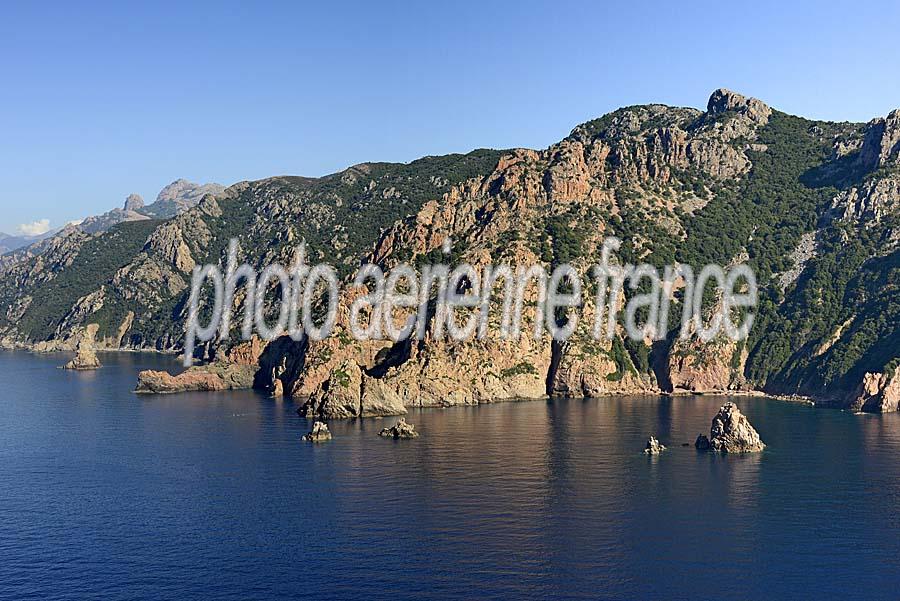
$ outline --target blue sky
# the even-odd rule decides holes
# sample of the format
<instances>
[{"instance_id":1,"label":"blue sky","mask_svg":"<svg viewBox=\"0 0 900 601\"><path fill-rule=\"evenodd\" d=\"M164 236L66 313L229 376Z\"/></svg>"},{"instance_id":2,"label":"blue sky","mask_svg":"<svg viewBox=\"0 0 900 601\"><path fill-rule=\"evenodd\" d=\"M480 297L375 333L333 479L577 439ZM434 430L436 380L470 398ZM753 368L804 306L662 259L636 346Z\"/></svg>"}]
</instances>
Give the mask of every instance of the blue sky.
<instances>
[{"instance_id":1,"label":"blue sky","mask_svg":"<svg viewBox=\"0 0 900 601\"><path fill-rule=\"evenodd\" d=\"M723 86L760 98L779 109L816 118L865 121L900 106L900 43L900 2L751 2L692 5L684 3L512 2L432 3L233 3L220 1L190 5L151 3L139 8L125 3L6 3L0 10L0 231L11 233L21 224L46 219L54 226L120 205L131 191L152 200L161 187L177 178L225 183L280 174L321 175L367 160L408 161L423 155L466 151L479 147L545 147L566 135L574 125L624 105L652 102L703 107L711 90Z\"/></svg>"}]
</instances>

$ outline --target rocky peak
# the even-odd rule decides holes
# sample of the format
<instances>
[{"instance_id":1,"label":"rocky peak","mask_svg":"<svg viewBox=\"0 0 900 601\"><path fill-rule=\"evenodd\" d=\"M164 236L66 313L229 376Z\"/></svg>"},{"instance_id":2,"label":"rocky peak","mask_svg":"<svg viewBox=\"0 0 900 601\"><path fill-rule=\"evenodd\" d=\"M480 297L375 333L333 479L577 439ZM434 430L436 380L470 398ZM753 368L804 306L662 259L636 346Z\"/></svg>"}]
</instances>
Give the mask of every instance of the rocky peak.
<instances>
[{"instance_id":1,"label":"rocky peak","mask_svg":"<svg viewBox=\"0 0 900 601\"><path fill-rule=\"evenodd\" d=\"M609 141L637 136L663 128L685 127L703 113L692 108L680 108L657 104L647 104L628 107L616 110L601 117L584 123L574 128L568 137L585 144L589 144L594 138Z\"/></svg>"},{"instance_id":2,"label":"rocky peak","mask_svg":"<svg viewBox=\"0 0 900 601\"><path fill-rule=\"evenodd\" d=\"M133 193L128 196L125 201L124 206L124 211L137 211L144 207L145 205L143 198L138 194Z\"/></svg>"},{"instance_id":3,"label":"rocky peak","mask_svg":"<svg viewBox=\"0 0 900 601\"><path fill-rule=\"evenodd\" d=\"M165 186L157 196L156 202L176 201L186 201L196 205L205 194L220 194L225 190L224 186L215 183L201 184L194 183L184 179L180 178Z\"/></svg>"},{"instance_id":4,"label":"rocky peak","mask_svg":"<svg viewBox=\"0 0 900 601\"><path fill-rule=\"evenodd\" d=\"M156 198L156 202L171 200L178 198L184 191L191 189L198 185L181 178L180 178L165 186L160 192Z\"/></svg>"},{"instance_id":5,"label":"rocky peak","mask_svg":"<svg viewBox=\"0 0 900 601\"><path fill-rule=\"evenodd\" d=\"M859 159L861 167L867 170L872 170L883 167L892 162L897 163L900 158L900 109L892 111L886 118L879 118L870 122L860 153Z\"/></svg>"},{"instance_id":6,"label":"rocky peak","mask_svg":"<svg viewBox=\"0 0 900 601\"><path fill-rule=\"evenodd\" d=\"M744 115L752 121L760 125L766 124L772 111L765 103L755 98L747 97L724 88L720 88L712 93L707 104L707 112L711 115L718 115L731 111Z\"/></svg>"}]
</instances>

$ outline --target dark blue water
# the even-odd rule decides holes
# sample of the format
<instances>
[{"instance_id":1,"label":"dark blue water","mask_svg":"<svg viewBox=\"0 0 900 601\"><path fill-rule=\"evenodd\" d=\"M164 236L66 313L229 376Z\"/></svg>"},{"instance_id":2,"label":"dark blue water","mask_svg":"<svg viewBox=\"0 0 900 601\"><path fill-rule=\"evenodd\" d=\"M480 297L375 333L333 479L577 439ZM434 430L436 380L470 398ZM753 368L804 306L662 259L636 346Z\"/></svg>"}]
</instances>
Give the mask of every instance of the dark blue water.
<instances>
[{"instance_id":1,"label":"dark blue water","mask_svg":"<svg viewBox=\"0 0 900 601\"><path fill-rule=\"evenodd\" d=\"M761 455L720 457L679 446L707 428L723 397L609 399L519 403L410 413L422 437L414 442L381 440L376 433L393 419L331 423L336 439L320 446L299 442L308 422L295 416L295 405L246 392L144 397L131 394L138 369L172 364L167 359L142 355L104 356L106 368L90 374L57 370L65 358L0 353L0 599L38 599L481 598L746 599L834 597L897 598L900 569L900 415L865 417L764 399L737 399L770 447ZM656 434L671 450L651 460L640 453L649 434Z\"/></svg>"}]
</instances>

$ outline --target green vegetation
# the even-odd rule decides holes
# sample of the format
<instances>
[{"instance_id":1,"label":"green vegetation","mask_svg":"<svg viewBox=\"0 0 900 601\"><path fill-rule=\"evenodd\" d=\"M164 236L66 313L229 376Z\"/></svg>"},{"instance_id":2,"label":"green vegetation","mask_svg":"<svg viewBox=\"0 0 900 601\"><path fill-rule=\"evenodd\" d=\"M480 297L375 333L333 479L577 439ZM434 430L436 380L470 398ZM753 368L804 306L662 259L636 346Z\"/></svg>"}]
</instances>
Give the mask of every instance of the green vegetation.
<instances>
[{"instance_id":1,"label":"green vegetation","mask_svg":"<svg viewBox=\"0 0 900 601\"><path fill-rule=\"evenodd\" d=\"M651 373L650 364L650 348L641 341L635 341L630 338L626 338L624 344L633 365L639 374L647 374Z\"/></svg>"},{"instance_id":2,"label":"green vegetation","mask_svg":"<svg viewBox=\"0 0 900 601\"><path fill-rule=\"evenodd\" d=\"M350 377L346 370L338 368L333 371L332 376L332 381L343 388L349 388L350 382Z\"/></svg>"},{"instance_id":3,"label":"green vegetation","mask_svg":"<svg viewBox=\"0 0 900 601\"><path fill-rule=\"evenodd\" d=\"M898 166L862 174L855 154L833 157L835 140L851 147L865 134L865 126L810 121L775 111L754 140L731 140L732 146L746 153L753 165L748 173L724 180L695 168L663 166L665 177L635 178L623 165L642 173L660 173L659 157L642 152L661 139L659 128L677 125L691 135L708 132L711 119L727 126L737 115L729 112L710 117L691 110L644 106L625 108L575 128L569 138L587 143L602 140L609 150L604 171L593 184L612 187L615 197L611 206L603 194L549 208L534 221L527 210L488 250L501 262L517 244L527 244L548 267L597 258L584 256L601 231L621 237L624 246L616 254L622 263L649 263L659 269L678 262L699 268L709 263L727 265L745 253L762 289L751 338L731 355L731 368L739 370L743 351L749 353L744 375L755 385L786 392L847 389L855 385L866 371L895 371L900 365L900 254L895 250L898 215L881 215L879 224L845 223L830 213L830 204L838 191L874 178L897 177ZM306 241L309 261L333 263L342 278L350 274L392 225L413 219L428 201L439 200L457 184L475 178L481 181L495 169L502 151L478 150L470 153L424 158L408 164L366 163L323 178L281 177L250 183L236 196L220 199L221 216L199 215L211 234L208 243L187 239L197 263L223 262L230 238L239 238L245 257L283 260L295 244ZM130 310L137 315L131 335L144 344L171 347L181 338L187 290L170 297L164 289L151 301L108 286L117 271L135 260L159 220L120 224L105 234L85 240L71 265L46 270L59 274L45 283L0 289L4 315L17 315L17 303L34 299L15 324L0 316L0 324L14 327L35 341L51 338L77 300L105 285L103 307L88 318L100 325L100 337L114 334ZM607 379L621 381L627 373L658 378L669 344L648 345L615 337L608 354L617 369ZM439 249L415 255L412 245L396 240L385 262L458 263L468 248L457 240L448 257ZM783 289L775 276L792 267L791 255L803 235L816 231L817 253L798 280ZM595 341L578 340L570 349L585 356L606 353ZM501 372L502 378L538 373L532 364L525 361ZM529 160L526 167L546 176L546 164ZM478 211L466 218L480 225L491 217ZM649 282L643 280L638 290L625 289L628 296L649 291ZM710 288L703 295L707 307L714 299ZM556 323L563 324L567 314L558 309ZM335 373L335 382L345 386L345 374ZM696 361L703 361L703 351L690 351ZM310 365L329 356L309 357ZM588 279L585 294L591 294L593 283ZM351 343L344 333L340 343Z\"/></svg>"},{"instance_id":4,"label":"green vegetation","mask_svg":"<svg viewBox=\"0 0 900 601\"><path fill-rule=\"evenodd\" d=\"M629 372L637 376L637 371L632 363L625 345L619 336L614 336L609 354L616 366L616 371L606 376L608 381L621 381L625 374Z\"/></svg>"},{"instance_id":5,"label":"green vegetation","mask_svg":"<svg viewBox=\"0 0 900 601\"><path fill-rule=\"evenodd\" d=\"M422 158L407 164L369 163L352 168L345 172L314 180L306 178L286 177L273 180L274 194L304 198L306 206L317 202L328 207L328 211L315 215L316 226L301 223L303 236L313 257L319 255L339 268L342 276L347 276L353 271L360 256L370 249L387 227L400 220L415 215L428 200L438 200L454 186L472 178L484 177L494 169L502 153L496 150L477 150L464 155L455 154ZM339 251L333 246L336 231L346 234L347 246ZM349 256L355 260L349 265L344 263L343 259Z\"/></svg>"},{"instance_id":6,"label":"green vegetation","mask_svg":"<svg viewBox=\"0 0 900 601\"><path fill-rule=\"evenodd\" d=\"M768 125L760 129L758 142L767 146L766 151L747 151L754 167L739 187L722 187L713 200L694 216L685 218L685 227L689 235L677 253L677 260L692 265L701 265L712 262L725 265L746 249L760 281L766 283L772 274L789 268L788 257L804 233L815 229L819 215L834 195L836 189L823 187L813 188L802 183L801 179L804 174L827 160L830 152L830 138L825 134L815 134L814 126L833 128L831 124L814 122L775 111L772 115Z\"/></svg>"},{"instance_id":7,"label":"green vegetation","mask_svg":"<svg viewBox=\"0 0 900 601\"><path fill-rule=\"evenodd\" d=\"M36 299L15 326L34 340L44 340L51 336L77 300L97 289L99 285L109 282L118 270L129 263L141 250L150 234L160 222L149 220L119 224L105 233L87 240L81 247L72 264L59 272L58 276L46 284L39 284L28 291Z\"/></svg>"},{"instance_id":8,"label":"green vegetation","mask_svg":"<svg viewBox=\"0 0 900 601\"><path fill-rule=\"evenodd\" d=\"M523 374L529 374L536 375L539 373L533 364L526 362L521 362L514 366L501 370L500 374L502 379L507 379Z\"/></svg>"}]
</instances>

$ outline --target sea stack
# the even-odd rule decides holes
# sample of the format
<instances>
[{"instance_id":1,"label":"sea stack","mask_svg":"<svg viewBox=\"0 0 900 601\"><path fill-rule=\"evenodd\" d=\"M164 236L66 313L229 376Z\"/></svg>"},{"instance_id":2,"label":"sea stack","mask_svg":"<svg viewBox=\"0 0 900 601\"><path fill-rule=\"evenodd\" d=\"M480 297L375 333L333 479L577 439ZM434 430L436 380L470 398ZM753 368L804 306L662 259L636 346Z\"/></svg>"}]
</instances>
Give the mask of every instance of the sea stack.
<instances>
[{"instance_id":1,"label":"sea stack","mask_svg":"<svg viewBox=\"0 0 900 601\"><path fill-rule=\"evenodd\" d=\"M100 368L102 365L97 356L94 350L94 336L99 328L96 324L92 324L84 330L79 338L75 348L76 356L70 361L63 366L63 369L72 370L92 370Z\"/></svg>"},{"instance_id":2,"label":"sea stack","mask_svg":"<svg viewBox=\"0 0 900 601\"><path fill-rule=\"evenodd\" d=\"M729 402L722 406L712 420L709 441L709 450L726 453L749 453L762 451L765 447L758 433L746 417L740 411L736 404ZM701 449L702 440L698 437L697 448Z\"/></svg>"}]
</instances>

